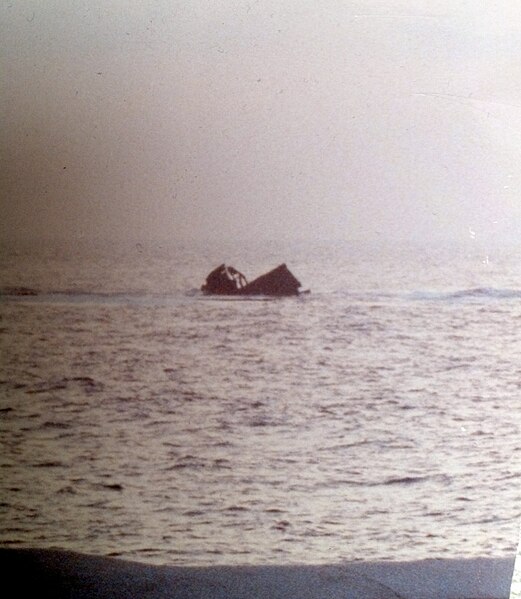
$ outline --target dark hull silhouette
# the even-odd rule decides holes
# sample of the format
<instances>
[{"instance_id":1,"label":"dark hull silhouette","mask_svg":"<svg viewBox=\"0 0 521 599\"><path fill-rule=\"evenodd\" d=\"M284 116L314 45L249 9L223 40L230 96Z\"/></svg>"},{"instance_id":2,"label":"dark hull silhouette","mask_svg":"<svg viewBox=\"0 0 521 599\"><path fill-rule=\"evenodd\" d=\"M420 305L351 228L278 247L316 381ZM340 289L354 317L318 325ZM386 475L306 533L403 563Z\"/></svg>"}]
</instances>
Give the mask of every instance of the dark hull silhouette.
<instances>
[{"instance_id":1,"label":"dark hull silhouette","mask_svg":"<svg viewBox=\"0 0 521 599\"><path fill-rule=\"evenodd\" d=\"M299 294L300 283L289 270L285 264L280 265L274 269L248 283L245 277L233 267L221 264L208 275L205 283L201 288L202 292L208 295L237 295L246 296L250 295L283 296L293 296Z\"/></svg>"}]
</instances>

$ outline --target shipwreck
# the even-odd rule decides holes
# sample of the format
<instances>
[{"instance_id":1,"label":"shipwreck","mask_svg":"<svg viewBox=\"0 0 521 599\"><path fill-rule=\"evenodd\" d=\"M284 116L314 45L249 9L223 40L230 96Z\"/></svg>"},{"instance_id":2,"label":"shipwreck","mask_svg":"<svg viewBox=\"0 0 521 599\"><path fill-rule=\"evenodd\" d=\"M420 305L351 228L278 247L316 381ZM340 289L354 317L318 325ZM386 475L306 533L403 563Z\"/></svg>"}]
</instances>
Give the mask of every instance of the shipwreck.
<instances>
[{"instance_id":1,"label":"shipwreck","mask_svg":"<svg viewBox=\"0 0 521 599\"><path fill-rule=\"evenodd\" d=\"M201 288L202 292L207 295L239 295L246 296L251 295L278 296L290 296L299 295L301 284L289 270L285 263L249 282L243 274L233 267L221 264L206 277L206 281Z\"/></svg>"}]
</instances>

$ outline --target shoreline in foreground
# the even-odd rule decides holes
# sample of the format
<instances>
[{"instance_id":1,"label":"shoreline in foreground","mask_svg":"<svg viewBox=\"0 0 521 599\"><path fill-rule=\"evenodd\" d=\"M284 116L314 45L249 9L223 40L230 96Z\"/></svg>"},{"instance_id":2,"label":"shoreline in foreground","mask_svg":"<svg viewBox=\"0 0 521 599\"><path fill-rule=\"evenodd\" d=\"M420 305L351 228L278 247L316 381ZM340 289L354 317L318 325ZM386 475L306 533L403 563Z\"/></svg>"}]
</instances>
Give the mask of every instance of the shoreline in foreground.
<instances>
[{"instance_id":1,"label":"shoreline in foreground","mask_svg":"<svg viewBox=\"0 0 521 599\"><path fill-rule=\"evenodd\" d=\"M46 593L56 599L125 599L129 598L148 599L316 599L508 599L515 558L432 559L412 562L353 562L331 565L271 566L214 566L206 567L156 566L114 558L89 555L52 549L22 549L0 548L0 562L5 573L3 583L4 589L14 585L16 596L38 596Z\"/></svg>"}]
</instances>

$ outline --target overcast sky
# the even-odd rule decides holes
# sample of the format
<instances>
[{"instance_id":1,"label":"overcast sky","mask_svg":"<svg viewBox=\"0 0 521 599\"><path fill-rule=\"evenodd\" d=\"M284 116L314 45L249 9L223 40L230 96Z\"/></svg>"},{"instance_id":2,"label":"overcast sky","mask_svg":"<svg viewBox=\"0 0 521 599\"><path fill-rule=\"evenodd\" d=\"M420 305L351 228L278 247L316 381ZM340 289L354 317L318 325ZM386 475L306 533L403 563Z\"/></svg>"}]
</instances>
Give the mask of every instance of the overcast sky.
<instances>
[{"instance_id":1,"label":"overcast sky","mask_svg":"<svg viewBox=\"0 0 521 599\"><path fill-rule=\"evenodd\" d=\"M210 237L273 237L450 239L472 234L494 238L521 237L521 2L512 1L394 0L213 0L89 0L6 0L1 7L2 214L1 236L127 237L135 241Z\"/></svg>"}]
</instances>

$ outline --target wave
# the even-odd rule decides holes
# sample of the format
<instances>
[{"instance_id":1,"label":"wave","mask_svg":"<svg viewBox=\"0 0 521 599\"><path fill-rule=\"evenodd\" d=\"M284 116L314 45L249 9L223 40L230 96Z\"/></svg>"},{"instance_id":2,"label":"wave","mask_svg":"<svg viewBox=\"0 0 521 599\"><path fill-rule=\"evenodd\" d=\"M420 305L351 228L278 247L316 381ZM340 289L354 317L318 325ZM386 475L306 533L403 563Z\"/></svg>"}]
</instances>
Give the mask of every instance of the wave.
<instances>
[{"instance_id":1,"label":"wave","mask_svg":"<svg viewBox=\"0 0 521 599\"><path fill-rule=\"evenodd\" d=\"M0 298L14 301L54 303L77 303L155 305L196 299L211 302L220 302L229 301L233 302L276 301L281 299L267 296L205 296L200 290L193 288L188 290L156 293L147 291L95 291L82 289L42 290L30 287L0 287ZM344 299L352 303L383 303L408 301L419 302L455 302L499 300L521 300L521 289L486 287L473 287L463 289L444 291L425 290L399 291L376 290L372 291L354 291L340 290L325 292L318 291L311 296L313 302L325 302L333 298Z\"/></svg>"},{"instance_id":2,"label":"wave","mask_svg":"<svg viewBox=\"0 0 521 599\"><path fill-rule=\"evenodd\" d=\"M432 478L428 476L405 476L403 477L390 478L378 484L385 485L406 485L425 482Z\"/></svg>"},{"instance_id":3,"label":"wave","mask_svg":"<svg viewBox=\"0 0 521 599\"><path fill-rule=\"evenodd\" d=\"M0 290L0 296L25 297L33 297L39 295L39 290L32 288L19 286L17 287L6 287Z\"/></svg>"},{"instance_id":4,"label":"wave","mask_svg":"<svg viewBox=\"0 0 521 599\"><path fill-rule=\"evenodd\" d=\"M385 304L390 303L407 301L416 302L469 302L511 300L516 300L521 299L521 289L486 287L473 287L461 289L441 291L435 290L389 291L343 291L333 292L333 296L350 300L350 301L363 304L370 303L378 304L383 303ZM325 297L322 293L320 298L325 299ZM320 295L316 293L315 298Z\"/></svg>"},{"instance_id":5,"label":"wave","mask_svg":"<svg viewBox=\"0 0 521 599\"><path fill-rule=\"evenodd\" d=\"M158 293L146 291L96 291L80 289L47 290L25 287L5 287L0 289L0 297L6 300L23 302L38 303L115 304L150 305L162 305L193 300L213 302L250 302L259 301L264 302L277 300L281 298L266 296L207 296L197 289L179 290L170 292Z\"/></svg>"},{"instance_id":6,"label":"wave","mask_svg":"<svg viewBox=\"0 0 521 599\"><path fill-rule=\"evenodd\" d=\"M76 289L54 290L39 290L34 288L22 287L8 287L0 289L0 297L7 300L36 303L83 303L106 304L135 304L144 305L169 303L178 298L178 294L158 293L139 291L118 291L110 292Z\"/></svg>"},{"instance_id":7,"label":"wave","mask_svg":"<svg viewBox=\"0 0 521 599\"><path fill-rule=\"evenodd\" d=\"M416 291L409 294L410 300L423 301L454 301L477 300L508 300L521 299L521 289L484 287L475 287L447 292Z\"/></svg>"}]
</instances>

